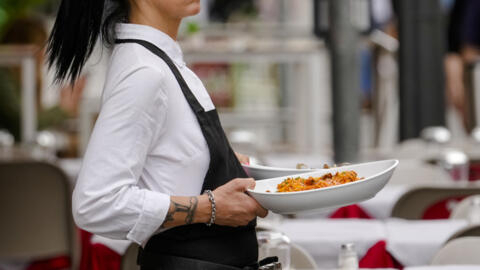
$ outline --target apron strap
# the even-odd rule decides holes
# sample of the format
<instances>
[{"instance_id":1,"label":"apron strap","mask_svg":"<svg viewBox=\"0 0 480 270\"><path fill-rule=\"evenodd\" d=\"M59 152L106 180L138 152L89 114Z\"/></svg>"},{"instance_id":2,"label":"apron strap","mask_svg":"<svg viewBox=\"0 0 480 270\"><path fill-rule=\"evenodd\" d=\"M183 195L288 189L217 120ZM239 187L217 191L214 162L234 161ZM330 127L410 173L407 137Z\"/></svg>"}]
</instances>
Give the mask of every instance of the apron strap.
<instances>
[{"instance_id":1,"label":"apron strap","mask_svg":"<svg viewBox=\"0 0 480 270\"><path fill-rule=\"evenodd\" d=\"M116 44L127 43L136 43L144 47L159 57L164 60L164 61L168 66L174 75L177 80L182 91L190 106L195 113L200 113L204 112L204 108L198 101L192 92L178 69L169 56L162 50L153 44L147 41L138 39L118 39L114 41Z\"/></svg>"}]
</instances>

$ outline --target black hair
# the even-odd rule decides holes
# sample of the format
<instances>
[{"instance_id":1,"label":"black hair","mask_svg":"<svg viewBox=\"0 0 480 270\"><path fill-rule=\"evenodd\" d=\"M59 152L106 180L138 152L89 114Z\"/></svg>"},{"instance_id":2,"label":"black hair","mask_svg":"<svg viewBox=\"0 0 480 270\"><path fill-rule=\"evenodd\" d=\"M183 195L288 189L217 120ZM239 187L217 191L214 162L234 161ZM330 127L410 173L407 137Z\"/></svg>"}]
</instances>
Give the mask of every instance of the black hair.
<instances>
[{"instance_id":1,"label":"black hair","mask_svg":"<svg viewBox=\"0 0 480 270\"><path fill-rule=\"evenodd\" d=\"M115 39L114 27L116 23L125 20L128 16L129 7L128 0L62 0L59 9L53 29L48 41L47 47L48 61L49 68L56 66L55 81L60 83L66 80L73 84L80 74L82 69L93 50L98 39L101 37L105 44L112 45Z\"/></svg>"}]
</instances>

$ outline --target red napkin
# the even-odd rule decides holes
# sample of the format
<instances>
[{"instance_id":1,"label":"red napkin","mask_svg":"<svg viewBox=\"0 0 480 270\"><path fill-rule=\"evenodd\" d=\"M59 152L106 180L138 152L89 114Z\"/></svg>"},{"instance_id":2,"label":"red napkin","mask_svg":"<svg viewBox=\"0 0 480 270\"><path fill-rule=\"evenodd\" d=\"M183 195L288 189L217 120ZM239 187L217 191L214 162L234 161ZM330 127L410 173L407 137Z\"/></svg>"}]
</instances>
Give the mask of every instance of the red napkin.
<instances>
[{"instance_id":1,"label":"red napkin","mask_svg":"<svg viewBox=\"0 0 480 270\"><path fill-rule=\"evenodd\" d=\"M355 204L347 206L343 207L342 207L338 209L332 214L328 217L331 218L350 218L367 219L371 219L373 218L362 209L362 208Z\"/></svg>"},{"instance_id":2,"label":"red napkin","mask_svg":"<svg viewBox=\"0 0 480 270\"><path fill-rule=\"evenodd\" d=\"M91 270L120 270L121 264L121 255L120 255L109 248L101 244L92 244Z\"/></svg>"},{"instance_id":3,"label":"red napkin","mask_svg":"<svg viewBox=\"0 0 480 270\"><path fill-rule=\"evenodd\" d=\"M459 202L467 196L457 196L455 197L451 197L437 202L433 204L426 209L423 214L422 219L448 219L450 215L454 205L455 204Z\"/></svg>"},{"instance_id":4,"label":"red napkin","mask_svg":"<svg viewBox=\"0 0 480 270\"><path fill-rule=\"evenodd\" d=\"M120 270L121 264L121 255L117 253L109 248L103 245L98 243L94 244L91 243L92 234L88 232L81 230L81 236L82 252L80 266L80 270Z\"/></svg>"},{"instance_id":5,"label":"red napkin","mask_svg":"<svg viewBox=\"0 0 480 270\"><path fill-rule=\"evenodd\" d=\"M403 266L387 251L386 246L386 241L382 240L378 242L368 250L364 257L360 260L359 265L360 268L390 268L403 269Z\"/></svg>"},{"instance_id":6,"label":"red napkin","mask_svg":"<svg viewBox=\"0 0 480 270\"><path fill-rule=\"evenodd\" d=\"M92 246L91 242L92 234L88 232L83 230L79 230L80 234L81 250L81 254L80 265L79 270L88 270L92 269L91 264L91 259Z\"/></svg>"},{"instance_id":7,"label":"red napkin","mask_svg":"<svg viewBox=\"0 0 480 270\"><path fill-rule=\"evenodd\" d=\"M70 269L71 267L70 258L67 256L60 256L55 258L36 261L29 265L27 269L28 270L57 270Z\"/></svg>"}]
</instances>

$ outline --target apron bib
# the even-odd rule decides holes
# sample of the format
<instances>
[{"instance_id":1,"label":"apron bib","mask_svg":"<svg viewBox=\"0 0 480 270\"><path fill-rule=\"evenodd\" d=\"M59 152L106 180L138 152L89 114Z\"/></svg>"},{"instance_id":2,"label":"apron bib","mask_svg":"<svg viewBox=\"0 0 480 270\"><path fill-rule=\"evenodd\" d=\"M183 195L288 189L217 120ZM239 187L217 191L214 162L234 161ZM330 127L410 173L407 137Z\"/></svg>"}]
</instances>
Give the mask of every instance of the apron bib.
<instances>
[{"instance_id":1,"label":"apron bib","mask_svg":"<svg viewBox=\"0 0 480 270\"><path fill-rule=\"evenodd\" d=\"M220 269L230 267L237 269L250 265L255 265L258 259L258 246L255 229L256 223L255 218L247 226L235 227L213 225L209 227L204 224L194 224L175 227L151 237L144 248L139 251L139 263L143 269ZM202 188L202 194L206 189L213 190L235 178L248 178L231 147L219 120L217 111L213 110L206 112L193 94L174 63L166 53L152 43L143 40L131 39L116 40L116 43L138 43L162 59L168 66L174 75L190 107L196 116L210 153L210 164Z\"/></svg>"}]
</instances>

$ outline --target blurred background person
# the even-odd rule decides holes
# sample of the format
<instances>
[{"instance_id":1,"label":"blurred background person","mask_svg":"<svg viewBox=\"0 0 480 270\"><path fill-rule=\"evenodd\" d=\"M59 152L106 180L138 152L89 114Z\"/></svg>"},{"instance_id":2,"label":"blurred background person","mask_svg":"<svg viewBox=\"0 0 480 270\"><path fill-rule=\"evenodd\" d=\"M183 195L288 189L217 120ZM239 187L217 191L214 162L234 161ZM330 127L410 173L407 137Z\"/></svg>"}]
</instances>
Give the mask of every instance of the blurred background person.
<instances>
[{"instance_id":1,"label":"blurred background person","mask_svg":"<svg viewBox=\"0 0 480 270\"><path fill-rule=\"evenodd\" d=\"M466 84L466 73L468 66L476 62L480 55L480 1L474 0L455 0L451 9L449 16L448 29L448 52L445 58L446 85L448 105L456 110L462 119L466 131L471 131L474 125L472 104L470 104L471 96L468 90L468 84Z\"/></svg>"}]
</instances>

